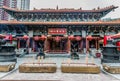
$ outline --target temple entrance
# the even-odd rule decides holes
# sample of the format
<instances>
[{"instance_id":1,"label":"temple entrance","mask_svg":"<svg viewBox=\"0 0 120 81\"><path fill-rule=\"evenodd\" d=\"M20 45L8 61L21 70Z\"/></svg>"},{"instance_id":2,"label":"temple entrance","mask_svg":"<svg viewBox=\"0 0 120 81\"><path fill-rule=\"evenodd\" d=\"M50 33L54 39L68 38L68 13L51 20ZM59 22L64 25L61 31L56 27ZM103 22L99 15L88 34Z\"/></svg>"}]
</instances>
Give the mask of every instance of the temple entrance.
<instances>
[{"instance_id":1,"label":"temple entrance","mask_svg":"<svg viewBox=\"0 0 120 81\"><path fill-rule=\"evenodd\" d=\"M56 54L60 54L58 53L63 54L64 54L68 52L67 47L67 42L68 42L66 38L62 38L58 41L55 40L55 38L48 38L48 40L49 48L48 53Z\"/></svg>"},{"instance_id":2,"label":"temple entrance","mask_svg":"<svg viewBox=\"0 0 120 81\"><path fill-rule=\"evenodd\" d=\"M81 52L81 41L79 41L73 40L75 41L71 41L71 52Z\"/></svg>"},{"instance_id":3,"label":"temple entrance","mask_svg":"<svg viewBox=\"0 0 120 81\"><path fill-rule=\"evenodd\" d=\"M90 42L89 40L89 48L91 48L95 49L96 47L96 41L95 40L91 40Z\"/></svg>"},{"instance_id":4,"label":"temple entrance","mask_svg":"<svg viewBox=\"0 0 120 81\"><path fill-rule=\"evenodd\" d=\"M100 46L99 42L98 41L100 40L96 39L92 39L94 40L89 41L89 48L98 50Z\"/></svg>"},{"instance_id":5,"label":"temple entrance","mask_svg":"<svg viewBox=\"0 0 120 81\"><path fill-rule=\"evenodd\" d=\"M16 44L18 44L18 48L26 48L26 45L27 41L23 39L19 39L18 43Z\"/></svg>"},{"instance_id":6,"label":"temple entrance","mask_svg":"<svg viewBox=\"0 0 120 81\"><path fill-rule=\"evenodd\" d=\"M35 44L34 48L34 52L43 52L44 50L44 41L40 40L39 41L35 41L34 44Z\"/></svg>"}]
</instances>

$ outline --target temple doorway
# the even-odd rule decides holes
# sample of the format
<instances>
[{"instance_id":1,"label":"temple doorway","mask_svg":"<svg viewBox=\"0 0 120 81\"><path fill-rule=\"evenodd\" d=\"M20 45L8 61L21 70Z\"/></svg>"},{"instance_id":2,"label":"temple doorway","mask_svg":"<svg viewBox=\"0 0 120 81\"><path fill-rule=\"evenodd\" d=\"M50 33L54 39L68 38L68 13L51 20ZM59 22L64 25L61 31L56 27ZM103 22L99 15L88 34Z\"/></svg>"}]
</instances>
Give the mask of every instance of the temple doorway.
<instances>
[{"instance_id":1,"label":"temple doorway","mask_svg":"<svg viewBox=\"0 0 120 81\"><path fill-rule=\"evenodd\" d=\"M48 53L57 54L63 54L68 52L67 47L67 42L68 42L66 38L62 38L59 40L58 40L54 38L49 38L48 41L49 45L49 49Z\"/></svg>"},{"instance_id":2,"label":"temple doorway","mask_svg":"<svg viewBox=\"0 0 120 81\"><path fill-rule=\"evenodd\" d=\"M71 41L71 52L81 52L82 48L81 47L81 41L78 41L75 40Z\"/></svg>"},{"instance_id":3,"label":"temple doorway","mask_svg":"<svg viewBox=\"0 0 120 81\"><path fill-rule=\"evenodd\" d=\"M44 41L40 40L39 41L35 41L34 51L37 52L43 52L44 50Z\"/></svg>"},{"instance_id":4,"label":"temple doorway","mask_svg":"<svg viewBox=\"0 0 120 81\"><path fill-rule=\"evenodd\" d=\"M91 40L90 42L89 40L89 48L94 48L95 50L96 46L96 41L95 40Z\"/></svg>"},{"instance_id":5,"label":"temple doorway","mask_svg":"<svg viewBox=\"0 0 120 81\"><path fill-rule=\"evenodd\" d=\"M27 41L23 39L19 39L17 45L18 43L18 48L26 48L26 45Z\"/></svg>"}]
</instances>

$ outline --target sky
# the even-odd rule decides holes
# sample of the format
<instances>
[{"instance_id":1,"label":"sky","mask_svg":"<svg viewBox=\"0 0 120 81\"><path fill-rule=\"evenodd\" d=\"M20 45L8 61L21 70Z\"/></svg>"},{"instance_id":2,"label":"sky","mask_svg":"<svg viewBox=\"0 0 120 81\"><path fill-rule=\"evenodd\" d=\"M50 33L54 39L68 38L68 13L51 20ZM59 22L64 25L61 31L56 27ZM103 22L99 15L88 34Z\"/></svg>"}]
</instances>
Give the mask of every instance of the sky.
<instances>
[{"instance_id":1,"label":"sky","mask_svg":"<svg viewBox=\"0 0 120 81\"><path fill-rule=\"evenodd\" d=\"M101 8L102 8L113 5L118 6L119 6L113 13L113 11L109 13L109 14L104 17L105 18L120 18L120 0L31 0L30 5L30 9L37 8L37 9L46 8L56 8L57 4L59 8L73 8L77 9L81 7L82 7L82 9L86 10L90 10L94 8L97 8L99 6Z\"/></svg>"}]
</instances>

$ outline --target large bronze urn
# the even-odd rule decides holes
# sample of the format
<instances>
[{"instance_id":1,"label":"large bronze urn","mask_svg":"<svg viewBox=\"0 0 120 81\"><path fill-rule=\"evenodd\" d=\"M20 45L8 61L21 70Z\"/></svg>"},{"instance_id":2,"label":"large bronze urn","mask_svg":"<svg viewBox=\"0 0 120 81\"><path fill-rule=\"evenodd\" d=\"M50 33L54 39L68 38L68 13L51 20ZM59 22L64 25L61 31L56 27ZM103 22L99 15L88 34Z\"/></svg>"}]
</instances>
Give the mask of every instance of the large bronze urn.
<instances>
[{"instance_id":1,"label":"large bronze urn","mask_svg":"<svg viewBox=\"0 0 120 81\"><path fill-rule=\"evenodd\" d=\"M102 54L103 58L102 56L101 63L119 63L120 61L120 54L118 50L117 49L118 47L114 45L112 40L107 40L107 45L103 47Z\"/></svg>"},{"instance_id":2,"label":"large bronze urn","mask_svg":"<svg viewBox=\"0 0 120 81\"><path fill-rule=\"evenodd\" d=\"M8 45L4 40L0 39L0 62L16 62L16 55L14 49L15 51L15 46L11 44L8 43Z\"/></svg>"}]
</instances>

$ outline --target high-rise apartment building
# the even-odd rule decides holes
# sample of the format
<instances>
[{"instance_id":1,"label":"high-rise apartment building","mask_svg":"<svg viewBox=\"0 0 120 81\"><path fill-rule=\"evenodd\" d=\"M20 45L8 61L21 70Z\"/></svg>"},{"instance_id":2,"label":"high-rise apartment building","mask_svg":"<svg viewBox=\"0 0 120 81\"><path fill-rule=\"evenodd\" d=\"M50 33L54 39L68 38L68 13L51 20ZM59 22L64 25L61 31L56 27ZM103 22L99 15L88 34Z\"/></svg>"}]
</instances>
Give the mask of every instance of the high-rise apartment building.
<instances>
[{"instance_id":1,"label":"high-rise apartment building","mask_svg":"<svg viewBox=\"0 0 120 81\"><path fill-rule=\"evenodd\" d=\"M17 0L17 8L21 10L29 10L30 2L30 0Z\"/></svg>"},{"instance_id":2,"label":"high-rise apartment building","mask_svg":"<svg viewBox=\"0 0 120 81\"><path fill-rule=\"evenodd\" d=\"M12 8L16 8L17 6L17 0L0 0L0 7L4 6ZM5 10L0 9L0 20L8 20L12 19L12 17L4 11Z\"/></svg>"},{"instance_id":3,"label":"high-rise apartment building","mask_svg":"<svg viewBox=\"0 0 120 81\"><path fill-rule=\"evenodd\" d=\"M12 8L17 8L21 10L29 10L30 2L30 0L0 0L0 7L4 6ZM13 19L12 16L8 15L5 11L0 8L0 20L12 20Z\"/></svg>"}]
</instances>

